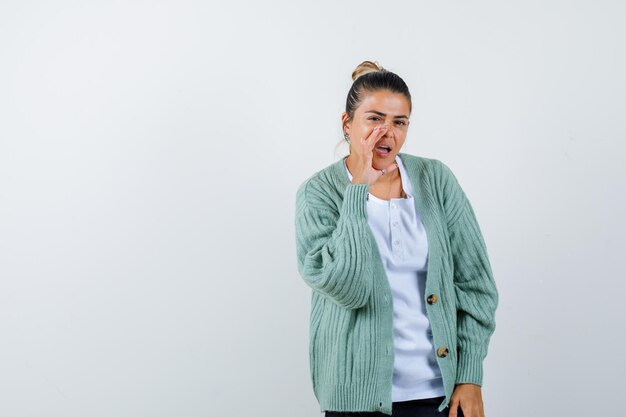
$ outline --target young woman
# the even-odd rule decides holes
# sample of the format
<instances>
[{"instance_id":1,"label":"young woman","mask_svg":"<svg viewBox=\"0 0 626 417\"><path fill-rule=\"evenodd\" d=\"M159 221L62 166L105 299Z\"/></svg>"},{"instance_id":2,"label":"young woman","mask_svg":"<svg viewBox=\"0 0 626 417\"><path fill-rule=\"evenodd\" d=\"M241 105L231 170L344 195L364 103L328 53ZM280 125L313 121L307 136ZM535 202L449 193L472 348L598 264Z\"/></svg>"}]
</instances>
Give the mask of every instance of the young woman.
<instances>
[{"instance_id":1,"label":"young woman","mask_svg":"<svg viewBox=\"0 0 626 417\"><path fill-rule=\"evenodd\" d=\"M441 161L400 152L406 137L412 105L409 89L400 77L371 61L364 61L355 69L342 120L344 136L351 148L348 156L314 173L297 189L295 226L299 274L312 289L310 324L310 369L314 393L326 417L351 416L423 416L484 417L482 397L483 361L487 354L489 340L494 330L498 296L485 244L472 207L452 171Z\"/></svg>"}]
</instances>

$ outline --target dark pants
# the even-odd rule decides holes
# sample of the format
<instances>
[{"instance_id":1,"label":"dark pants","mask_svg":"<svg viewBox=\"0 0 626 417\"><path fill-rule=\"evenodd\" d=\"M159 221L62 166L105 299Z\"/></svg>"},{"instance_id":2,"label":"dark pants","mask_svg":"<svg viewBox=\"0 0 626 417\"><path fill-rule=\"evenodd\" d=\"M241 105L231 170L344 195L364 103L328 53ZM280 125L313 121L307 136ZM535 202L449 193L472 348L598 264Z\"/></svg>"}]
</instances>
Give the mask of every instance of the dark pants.
<instances>
[{"instance_id":1,"label":"dark pants","mask_svg":"<svg viewBox=\"0 0 626 417\"><path fill-rule=\"evenodd\" d=\"M443 395L442 397L404 401L392 403L392 417L447 417L450 410L448 405L442 412L438 412L438 407L444 399ZM325 417L390 417L386 414L381 412L347 412L325 411ZM457 417L464 417L461 408L457 408Z\"/></svg>"}]
</instances>

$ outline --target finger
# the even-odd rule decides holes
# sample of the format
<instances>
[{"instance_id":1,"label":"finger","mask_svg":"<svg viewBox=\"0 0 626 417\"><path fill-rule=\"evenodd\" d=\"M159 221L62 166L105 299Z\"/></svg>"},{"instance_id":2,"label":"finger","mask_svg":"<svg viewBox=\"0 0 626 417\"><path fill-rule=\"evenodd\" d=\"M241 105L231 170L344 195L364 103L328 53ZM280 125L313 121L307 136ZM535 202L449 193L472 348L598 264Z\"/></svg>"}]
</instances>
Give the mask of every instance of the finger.
<instances>
[{"instance_id":1,"label":"finger","mask_svg":"<svg viewBox=\"0 0 626 417\"><path fill-rule=\"evenodd\" d=\"M377 127L374 127L369 133L361 138L361 142L365 145L366 144L368 144L371 139L371 137L377 134Z\"/></svg>"},{"instance_id":2,"label":"finger","mask_svg":"<svg viewBox=\"0 0 626 417\"><path fill-rule=\"evenodd\" d=\"M386 175L395 170L399 168L398 167L397 163L393 163L385 168L384 168L384 174L382 172L383 170L377 170L382 173L381 174L381 176L384 175Z\"/></svg>"},{"instance_id":3,"label":"finger","mask_svg":"<svg viewBox=\"0 0 626 417\"><path fill-rule=\"evenodd\" d=\"M383 174L382 170L379 170L381 178L383 175L387 175L391 172L398 168L397 164L392 164L384 169L385 172Z\"/></svg>"},{"instance_id":4,"label":"finger","mask_svg":"<svg viewBox=\"0 0 626 417\"><path fill-rule=\"evenodd\" d=\"M386 173L388 173L392 172L397 169L398 169L398 165L397 163L393 163L386 168Z\"/></svg>"},{"instance_id":5,"label":"finger","mask_svg":"<svg viewBox=\"0 0 626 417\"><path fill-rule=\"evenodd\" d=\"M459 412L460 416L458 417L484 417L484 413L482 409L478 406L470 404L471 405L459 406Z\"/></svg>"},{"instance_id":6,"label":"finger","mask_svg":"<svg viewBox=\"0 0 626 417\"><path fill-rule=\"evenodd\" d=\"M453 402L455 403L451 403L450 407L450 411L448 417L457 417L457 408L459 404L458 402Z\"/></svg>"},{"instance_id":7,"label":"finger","mask_svg":"<svg viewBox=\"0 0 626 417\"><path fill-rule=\"evenodd\" d=\"M368 150L373 150L378 139L386 132L387 126L385 125L381 125L377 126L371 131L369 135L365 140L366 145Z\"/></svg>"}]
</instances>

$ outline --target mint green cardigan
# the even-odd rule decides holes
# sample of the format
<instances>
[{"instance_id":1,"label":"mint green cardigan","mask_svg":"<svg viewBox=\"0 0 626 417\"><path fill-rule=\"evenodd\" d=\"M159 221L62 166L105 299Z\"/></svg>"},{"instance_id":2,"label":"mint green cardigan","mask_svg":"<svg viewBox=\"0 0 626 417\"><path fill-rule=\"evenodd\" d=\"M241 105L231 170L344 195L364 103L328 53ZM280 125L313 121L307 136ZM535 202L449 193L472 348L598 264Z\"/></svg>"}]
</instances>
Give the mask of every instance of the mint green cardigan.
<instances>
[{"instance_id":1,"label":"mint green cardigan","mask_svg":"<svg viewBox=\"0 0 626 417\"><path fill-rule=\"evenodd\" d=\"M352 184L345 171L342 159L313 174L297 189L295 214L296 246L299 274L312 290L311 300L309 358L313 390L322 411L377 411L392 415L392 379L394 358L392 293L375 240L368 223L366 205L369 188L368 184ZM429 248L424 303L432 331L436 360L441 370L446 397L439 407L439 412L448 406L455 384L466 383L482 385L483 361L487 354L489 340L495 328L495 311L499 300L485 244L471 205L451 170L439 160L402 153L397 153L404 163L414 190L414 200L427 234Z\"/></svg>"}]
</instances>

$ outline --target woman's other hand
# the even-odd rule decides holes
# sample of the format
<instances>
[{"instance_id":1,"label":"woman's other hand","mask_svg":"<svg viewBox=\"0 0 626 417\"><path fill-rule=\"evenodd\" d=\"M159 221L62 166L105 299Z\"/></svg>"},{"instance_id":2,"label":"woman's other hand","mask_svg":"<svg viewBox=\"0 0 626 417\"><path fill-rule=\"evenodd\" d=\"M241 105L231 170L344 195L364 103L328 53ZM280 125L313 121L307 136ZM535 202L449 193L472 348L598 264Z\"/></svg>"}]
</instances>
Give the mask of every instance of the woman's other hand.
<instances>
[{"instance_id":1,"label":"woman's other hand","mask_svg":"<svg viewBox=\"0 0 626 417\"><path fill-rule=\"evenodd\" d=\"M482 388L478 385L466 383L456 385L451 397L449 417L457 417L458 415L457 407L460 406L462 413L461 415L465 417L485 417L484 412L481 389Z\"/></svg>"},{"instance_id":2,"label":"woman's other hand","mask_svg":"<svg viewBox=\"0 0 626 417\"><path fill-rule=\"evenodd\" d=\"M377 125L370 133L368 137L361 138L358 143L352 143L356 164L354 169L352 183L355 184L365 184L372 185L383 175L381 171L376 169L372 166L373 154L373 150L378 139L387 131L387 125ZM392 164L385 168L385 172L390 173L399 167L394 161Z\"/></svg>"}]
</instances>

